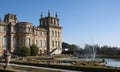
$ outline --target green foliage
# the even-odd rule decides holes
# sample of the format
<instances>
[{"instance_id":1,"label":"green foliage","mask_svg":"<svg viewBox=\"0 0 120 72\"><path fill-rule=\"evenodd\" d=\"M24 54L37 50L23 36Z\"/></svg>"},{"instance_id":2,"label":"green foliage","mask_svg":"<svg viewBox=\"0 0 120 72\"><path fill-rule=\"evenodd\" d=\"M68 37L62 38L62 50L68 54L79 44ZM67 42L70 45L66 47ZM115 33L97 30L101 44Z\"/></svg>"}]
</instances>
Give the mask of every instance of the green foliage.
<instances>
[{"instance_id":1,"label":"green foliage","mask_svg":"<svg viewBox=\"0 0 120 72\"><path fill-rule=\"evenodd\" d=\"M23 57L30 56L30 48L29 48L25 46L24 46L20 48L20 56L25 56Z\"/></svg>"},{"instance_id":2,"label":"green foliage","mask_svg":"<svg viewBox=\"0 0 120 72\"><path fill-rule=\"evenodd\" d=\"M63 42L62 45L63 50L62 54L76 54L77 50L78 52L79 47L78 46L74 44L70 44ZM65 51L66 47L68 50L69 51Z\"/></svg>"},{"instance_id":3,"label":"green foliage","mask_svg":"<svg viewBox=\"0 0 120 72\"><path fill-rule=\"evenodd\" d=\"M38 53L39 48L35 45L31 45L30 48L30 56L36 56Z\"/></svg>"},{"instance_id":4,"label":"green foliage","mask_svg":"<svg viewBox=\"0 0 120 72\"><path fill-rule=\"evenodd\" d=\"M69 48L69 44L64 42L62 44L62 48Z\"/></svg>"}]
</instances>

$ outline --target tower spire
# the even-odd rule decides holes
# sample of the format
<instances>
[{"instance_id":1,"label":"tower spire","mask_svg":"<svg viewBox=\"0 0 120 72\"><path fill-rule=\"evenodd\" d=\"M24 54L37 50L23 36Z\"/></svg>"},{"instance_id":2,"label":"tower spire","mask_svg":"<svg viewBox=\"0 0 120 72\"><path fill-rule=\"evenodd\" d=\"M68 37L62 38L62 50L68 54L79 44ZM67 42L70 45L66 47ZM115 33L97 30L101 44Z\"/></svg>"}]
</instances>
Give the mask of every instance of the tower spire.
<instances>
[{"instance_id":1,"label":"tower spire","mask_svg":"<svg viewBox=\"0 0 120 72\"><path fill-rule=\"evenodd\" d=\"M55 17L57 18L58 17L57 12L56 13Z\"/></svg>"},{"instance_id":2,"label":"tower spire","mask_svg":"<svg viewBox=\"0 0 120 72\"><path fill-rule=\"evenodd\" d=\"M50 10L48 10L48 17L50 17Z\"/></svg>"},{"instance_id":3,"label":"tower spire","mask_svg":"<svg viewBox=\"0 0 120 72\"><path fill-rule=\"evenodd\" d=\"M2 20L0 17L0 22L1 24Z\"/></svg>"},{"instance_id":4,"label":"tower spire","mask_svg":"<svg viewBox=\"0 0 120 72\"><path fill-rule=\"evenodd\" d=\"M43 13L41 11L41 18L43 18Z\"/></svg>"}]
</instances>

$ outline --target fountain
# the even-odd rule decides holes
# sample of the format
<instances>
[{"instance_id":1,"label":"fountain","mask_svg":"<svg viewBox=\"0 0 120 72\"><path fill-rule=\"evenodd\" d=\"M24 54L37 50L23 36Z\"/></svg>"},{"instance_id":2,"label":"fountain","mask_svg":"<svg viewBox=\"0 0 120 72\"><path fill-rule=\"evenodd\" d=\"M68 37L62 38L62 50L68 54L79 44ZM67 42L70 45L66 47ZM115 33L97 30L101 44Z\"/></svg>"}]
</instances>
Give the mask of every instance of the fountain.
<instances>
[{"instance_id":1,"label":"fountain","mask_svg":"<svg viewBox=\"0 0 120 72\"><path fill-rule=\"evenodd\" d=\"M96 54L96 50L95 46L87 45L86 44L84 51L86 61L87 60L95 60Z\"/></svg>"}]
</instances>

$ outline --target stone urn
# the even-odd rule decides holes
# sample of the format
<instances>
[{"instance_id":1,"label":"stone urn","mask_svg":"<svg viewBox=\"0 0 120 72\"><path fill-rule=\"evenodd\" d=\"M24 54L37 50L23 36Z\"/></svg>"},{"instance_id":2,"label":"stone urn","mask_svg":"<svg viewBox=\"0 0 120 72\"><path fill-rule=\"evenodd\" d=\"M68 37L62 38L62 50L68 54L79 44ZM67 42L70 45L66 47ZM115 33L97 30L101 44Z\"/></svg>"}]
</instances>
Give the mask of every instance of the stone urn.
<instances>
[{"instance_id":1,"label":"stone urn","mask_svg":"<svg viewBox=\"0 0 120 72\"><path fill-rule=\"evenodd\" d=\"M4 69L10 69L9 63L11 58L11 55L7 49L5 52L4 50L4 54L5 64Z\"/></svg>"}]
</instances>

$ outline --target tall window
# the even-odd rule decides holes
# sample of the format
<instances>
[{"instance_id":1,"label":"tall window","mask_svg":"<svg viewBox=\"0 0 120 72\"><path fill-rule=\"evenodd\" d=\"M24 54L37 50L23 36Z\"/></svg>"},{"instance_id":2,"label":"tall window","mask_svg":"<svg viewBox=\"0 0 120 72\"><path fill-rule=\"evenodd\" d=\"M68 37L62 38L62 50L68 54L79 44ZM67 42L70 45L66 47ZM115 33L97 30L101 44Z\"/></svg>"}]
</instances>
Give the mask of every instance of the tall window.
<instances>
[{"instance_id":1,"label":"tall window","mask_svg":"<svg viewBox=\"0 0 120 72\"><path fill-rule=\"evenodd\" d=\"M57 49L57 41L55 41L55 45Z\"/></svg>"},{"instance_id":2,"label":"tall window","mask_svg":"<svg viewBox=\"0 0 120 72\"><path fill-rule=\"evenodd\" d=\"M36 44L38 47L38 40L36 40Z\"/></svg>"},{"instance_id":3,"label":"tall window","mask_svg":"<svg viewBox=\"0 0 120 72\"><path fill-rule=\"evenodd\" d=\"M42 40L40 40L40 48L42 48Z\"/></svg>"},{"instance_id":4,"label":"tall window","mask_svg":"<svg viewBox=\"0 0 120 72\"><path fill-rule=\"evenodd\" d=\"M47 47L47 42L48 41L44 40L44 47Z\"/></svg>"},{"instance_id":5,"label":"tall window","mask_svg":"<svg viewBox=\"0 0 120 72\"><path fill-rule=\"evenodd\" d=\"M52 47L54 47L54 41L52 41Z\"/></svg>"},{"instance_id":6,"label":"tall window","mask_svg":"<svg viewBox=\"0 0 120 72\"><path fill-rule=\"evenodd\" d=\"M55 31L55 37L57 37L57 31Z\"/></svg>"},{"instance_id":7,"label":"tall window","mask_svg":"<svg viewBox=\"0 0 120 72\"><path fill-rule=\"evenodd\" d=\"M30 46L30 38L27 38L27 45Z\"/></svg>"},{"instance_id":8,"label":"tall window","mask_svg":"<svg viewBox=\"0 0 120 72\"><path fill-rule=\"evenodd\" d=\"M19 30L19 32L22 32L24 27L20 27Z\"/></svg>"},{"instance_id":9,"label":"tall window","mask_svg":"<svg viewBox=\"0 0 120 72\"><path fill-rule=\"evenodd\" d=\"M32 44L34 44L34 39L32 39Z\"/></svg>"},{"instance_id":10,"label":"tall window","mask_svg":"<svg viewBox=\"0 0 120 72\"><path fill-rule=\"evenodd\" d=\"M58 37L60 37L60 32L58 32Z\"/></svg>"},{"instance_id":11,"label":"tall window","mask_svg":"<svg viewBox=\"0 0 120 72\"><path fill-rule=\"evenodd\" d=\"M28 28L28 32L31 32L31 30L29 26Z\"/></svg>"},{"instance_id":12,"label":"tall window","mask_svg":"<svg viewBox=\"0 0 120 72\"><path fill-rule=\"evenodd\" d=\"M40 35L42 38L42 32L40 30Z\"/></svg>"},{"instance_id":13,"label":"tall window","mask_svg":"<svg viewBox=\"0 0 120 72\"><path fill-rule=\"evenodd\" d=\"M26 27L26 32L29 32L29 27Z\"/></svg>"},{"instance_id":14,"label":"tall window","mask_svg":"<svg viewBox=\"0 0 120 72\"><path fill-rule=\"evenodd\" d=\"M13 32L16 32L16 27L14 25L13 30Z\"/></svg>"},{"instance_id":15,"label":"tall window","mask_svg":"<svg viewBox=\"0 0 120 72\"><path fill-rule=\"evenodd\" d=\"M36 35L36 30L34 30L34 35Z\"/></svg>"},{"instance_id":16,"label":"tall window","mask_svg":"<svg viewBox=\"0 0 120 72\"><path fill-rule=\"evenodd\" d=\"M54 37L54 31L52 31L52 37Z\"/></svg>"},{"instance_id":17,"label":"tall window","mask_svg":"<svg viewBox=\"0 0 120 72\"><path fill-rule=\"evenodd\" d=\"M3 46L6 47L7 47L7 37L4 37L3 40Z\"/></svg>"},{"instance_id":18,"label":"tall window","mask_svg":"<svg viewBox=\"0 0 120 72\"><path fill-rule=\"evenodd\" d=\"M22 46L22 38L20 36L19 41L19 46Z\"/></svg>"},{"instance_id":19,"label":"tall window","mask_svg":"<svg viewBox=\"0 0 120 72\"><path fill-rule=\"evenodd\" d=\"M7 27L4 27L4 32L7 32Z\"/></svg>"},{"instance_id":20,"label":"tall window","mask_svg":"<svg viewBox=\"0 0 120 72\"><path fill-rule=\"evenodd\" d=\"M1 31L1 25L0 27L0 33Z\"/></svg>"},{"instance_id":21,"label":"tall window","mask_svg":"<svg viewBox=\"0 0 120 72\"><path fill-rule=\"evenodd\" d=\"M60 48L60 41L58 41L58 48Z\"/></svg>"},{"instance_id":22,"label":"tall window","mask_svg":"<svg viewBox=\"0 0 120 72\"><path fill-rule=\"evenodd\" d=\"M38 33L36 29L36 31L36 36Z\"/></svg>"},{"instance_id":23,"label":"tall window","mask_svg":"<svg viewBox=\"0 0 120 72\"><path fill-rule=\"evenodd\" d=\"M47 35L45 31L44 34L45 38Z\"/></svg>"},{"instance_id":24,"label":"tall window","mask_svg":"<svg viewBox=\"0 0 120 72\"><path fill-rule=\"evenodd\" d=\"M16 37L14 35L13 40L13 47L16 47Z\"/></svg>"}]
</instances>

